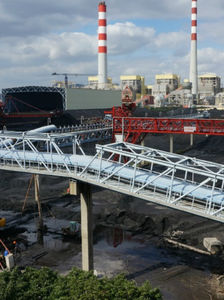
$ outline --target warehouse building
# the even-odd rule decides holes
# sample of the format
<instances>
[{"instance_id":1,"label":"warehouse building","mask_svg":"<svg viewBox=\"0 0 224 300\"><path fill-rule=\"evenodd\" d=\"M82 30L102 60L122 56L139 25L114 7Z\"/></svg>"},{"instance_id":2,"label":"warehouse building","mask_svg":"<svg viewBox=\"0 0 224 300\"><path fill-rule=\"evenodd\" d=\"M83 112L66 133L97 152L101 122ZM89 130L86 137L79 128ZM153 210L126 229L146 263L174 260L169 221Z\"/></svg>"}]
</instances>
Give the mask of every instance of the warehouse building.
<instances>
[{"instance_id":1,"label":"warehouse building","mask_svg":"<svg viewBox=\"0 0 224 300\"><path fill-rule=\"evenodd\" d=\"M112 90L92 89L88 89L84 88L76 89L78 88L74 89L67 89L66 96L66 110L93 109L104 109L111 108L114 106L120 106L121 104L121 91L119 90Z\"/></svg>"}]
</instances>

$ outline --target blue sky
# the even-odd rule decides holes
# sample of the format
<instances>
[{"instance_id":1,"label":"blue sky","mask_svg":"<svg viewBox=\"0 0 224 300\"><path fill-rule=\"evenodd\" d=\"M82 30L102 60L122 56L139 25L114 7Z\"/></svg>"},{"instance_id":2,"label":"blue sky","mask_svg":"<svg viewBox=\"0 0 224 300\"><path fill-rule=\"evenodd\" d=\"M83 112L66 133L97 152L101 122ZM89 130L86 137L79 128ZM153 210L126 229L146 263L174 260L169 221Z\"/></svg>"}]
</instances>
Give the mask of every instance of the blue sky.
<instances>
[{"instance_id":1,"label":"blue sky","mask_svg":"<svg viewBox=\"0 0 224 300\"><path fill-rule=\"evenodd\" d=\"M97 74L97 11L98 1L94 0L32 0L9 0L0 0L0 88L27 85L51 85L53 79L51 75L52 72L85 73ZM153 83L155 74L170 72L177 73L183 79L188 77L189 68L190 35L191 13L191 0L176 0L175 2L166 0L140 0L136 1L130 0L107 0L108 32L108 72L115 82L119 82L119 76L123 74L136 74L145 75L147 84ZM224 40L223 36L224 20L224 0L198 0L198 51L199 73L214 72L224 78L224 69L222 65L224 58ZM78 82L82 82L83 78L76 78Z\"/></svg>"}]
</instances>

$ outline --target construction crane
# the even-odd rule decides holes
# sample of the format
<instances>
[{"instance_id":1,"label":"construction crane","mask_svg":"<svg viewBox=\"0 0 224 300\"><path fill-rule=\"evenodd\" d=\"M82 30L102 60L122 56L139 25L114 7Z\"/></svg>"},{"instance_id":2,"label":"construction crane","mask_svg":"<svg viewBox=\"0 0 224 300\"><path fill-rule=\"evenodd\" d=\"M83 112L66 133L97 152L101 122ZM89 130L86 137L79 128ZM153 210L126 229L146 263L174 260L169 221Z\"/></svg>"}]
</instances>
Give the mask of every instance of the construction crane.
<instances>
[{"instance_id":1,"label":"construction crane","mask_svg":"<svg viewBox=\"0 0 224 300\"><path fill-rule=\"evenodd\" d=\"M64 76L64 83L66 88L68 88L68 75L71 76L95 76L92 74L87 74L71 73L57 73L55 72L50 75L55 75Z\"/></svg>"}]
</instances>

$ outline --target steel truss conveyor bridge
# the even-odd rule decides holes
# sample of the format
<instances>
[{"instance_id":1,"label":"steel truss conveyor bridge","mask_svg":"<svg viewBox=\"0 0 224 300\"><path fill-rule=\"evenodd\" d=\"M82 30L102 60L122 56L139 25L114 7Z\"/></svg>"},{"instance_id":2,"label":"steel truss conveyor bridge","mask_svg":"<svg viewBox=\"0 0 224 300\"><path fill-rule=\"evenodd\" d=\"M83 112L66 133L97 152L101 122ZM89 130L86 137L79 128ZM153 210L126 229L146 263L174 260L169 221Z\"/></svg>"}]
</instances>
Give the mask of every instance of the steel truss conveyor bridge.
<instances>
[{"instance_id":1,"label":"steel truss conveyor bridge","mask_svg":"<svg viewBox=\"0 0 224 300\"><path fill-rule=\"evenodd\" d=\"M86 155L80 144L81 133L78 138L74 133L66 133L60 134L56 133L48 134L46 133L30 134L11 132L0 133L0 169L4 170L64 177L87 183L132 196L154 203L218 221L224 222L224 165L201 160L128 143L114 143L106 145L96 145L96 153L94 156ZM61 147L66 139L72 142L71 153L64 153ZM147 168L142 168L143 161ZM10 144L8 141L14 141Z\"/></svg>"},{"instance_id":2,"label":"steel truss conveyor bridge","mask_svg":"<svg viewBox=\"0 0 224 300\"><path fill-rule=\"evenodd\" d=\"M113 135L122 134L123 136L123 140L135 143L142 140L146 134L150 133L165 134L186 134L209 135L224 135L224 120L218 119L208 119L174 118L160 118L138 117L127 117L113 115Z\"/></svg>"}]
</instances>

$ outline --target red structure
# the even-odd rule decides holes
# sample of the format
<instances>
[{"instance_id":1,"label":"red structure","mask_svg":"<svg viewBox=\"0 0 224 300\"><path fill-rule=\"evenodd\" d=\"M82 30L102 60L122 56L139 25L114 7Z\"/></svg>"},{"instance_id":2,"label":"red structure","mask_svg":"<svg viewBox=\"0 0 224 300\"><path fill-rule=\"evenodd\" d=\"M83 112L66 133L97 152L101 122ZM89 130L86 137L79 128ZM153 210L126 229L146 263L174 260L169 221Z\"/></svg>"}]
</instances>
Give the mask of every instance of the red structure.
<instances>
[{"instance_id":1,"label":"red structure","mask_svg":"<svg viewBox=\"0 0 224 300\"><path fill-rule=\"evenodd\" d=\"M212 135L224 135L224 120L200 119L179 119L157 118L147 118L125 117L123 118L114 116L113 121L113 128L114 134L118 134L124 132L125 134L125 140L128 140L128 136L135 134L140 135L143 133L177 134L189 134Z\"/></svg>"},{"instance_id":2,"label":"red structure","mask_svg":"<svg viewBox=\"0 0 224 300\"><path fill-rule=\"evenodd\" d=\"M8 125L11 122L16 122L14 123L21 122L26 122L26 120L30 122L34 121L34 119L38 119L42 120L56 116L61 114L61 112L55 111L51 112L42 110L19 99L14 97L9 97L6 99L6 103L4 103L0 102L0 126ZM6 113L5 114L4 109L6 105L9 100L11 101L16 109L16 112L12 113ZM33 111L29 112L20 112L17 108L17 103L23 103L24 105L33 109Z\"/></svg>"},{"instance_id":3,"label":"red structure","mask_svg":"<svg viewBox=\"0 0 224 300\"><path fill-rule=\"evenodd\" d=\"M122 100L122 107L113 107L112 111L104 113L112 114L113 120L113 135L123 135L125 142L136 143L140 143L148 133L169 134L188 134L211 135L217 135L221 136L224 135L224 120L220 119L193 119L161 118L139 117L131 117L132 111L135 107L134 103L125 104Z\"/></svg>"}]
</instances>

